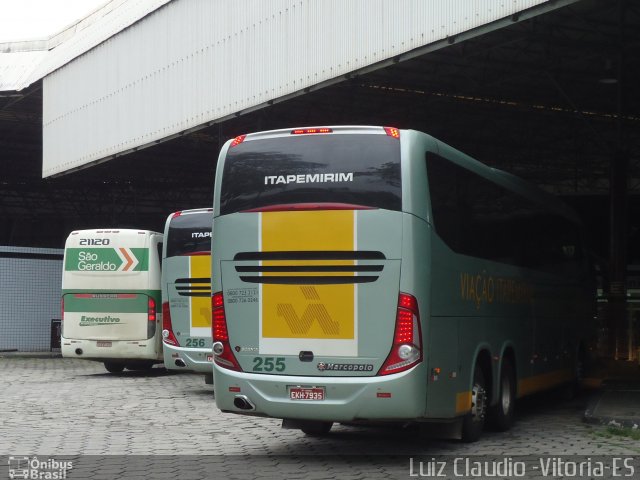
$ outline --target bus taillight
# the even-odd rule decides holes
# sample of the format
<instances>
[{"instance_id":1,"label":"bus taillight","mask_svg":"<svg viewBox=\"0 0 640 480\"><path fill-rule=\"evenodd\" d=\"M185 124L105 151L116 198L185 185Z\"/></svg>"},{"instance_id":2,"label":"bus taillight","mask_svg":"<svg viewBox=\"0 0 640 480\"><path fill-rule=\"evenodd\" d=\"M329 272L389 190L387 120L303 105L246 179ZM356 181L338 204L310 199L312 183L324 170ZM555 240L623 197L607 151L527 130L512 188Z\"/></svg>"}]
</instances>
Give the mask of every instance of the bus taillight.
<instances>
[{"instance_id":1,"label":"bus taillight","mask_svg":"<svg viewBox=\"0 0 640 480\"><path fill-rule=\"evenodd\" d=\"M149 339L155 336L156 330L156 321L157 317L156 312L156 303L154 298L148 296L148 309L147 338Z\"/></svg>"},{"instance_id":2,"label":"bus taillight","mask_svg":"<svg viewBox=\"0 0 640 480\"><path fill-rule=\"evenodd\" d=\"M230 143L230 148L233 147L234 147L244 142L246 135L241 135L237 136L233 139L231 145Z\"/></svg>"},{"instance_id":3,"label":"bus taillight","mask_svg":"<svg viewBox=\"0 0 640 480\"><path fill-rule=\"evenodd\" d=\"M148 299L148 321L151 322L155 322L156 320L156 303L154 298L150 297Z\"/></svg>"},{"instance_id":4,"label":"bus taillight","mask_svg":"<svg viewBox=\"0 0 640 480\"><path fill-rule=\"evenodd\" d=\"M230 346L226 320L226 316L224 306L224 300L222 292L218 292L212 295L212 333L214 360L217 365L230 370L242 371L232 351Z\"/></svg>"},{"instance_id":5,"label":"bus taillight","mask_svg":"<svg viewBox=\"0 0 640 480\"><path fill-rule=\"evenodd\" d=\"M398 128L392 127L383 127L387 135L393 138L399 139L400 137L400 132Z\"/></svg>"},{"instance_id":6,"label":"bus taillight","mask_svg":"<svg viewBox=\"0 0 640 480\"><path fill-rule=\"evenodd\" d=\"M401 292L399 295L393 344L390 352L385 362L378 373L378 375L387 375L401 372L410 368L422 360L422 344L419 313L417 301L415 297Z\"/></svg>"},{"instance_id":7,"label":"bus taillight","mask_svg":"<svg viewBox=\"0 0 640 480\"><path fill-rule=\"evenodd\" d=\"M321 128L314 128L296 129L291 131L292 136L293 135L314 134L322 134L331 133L334 131L330 128L323 127Z\"/></svg>"},{"instance_id":8,"label":"bus taillight","mask_svg":"<svg viewBox=\"0 0 640 480\"><path fill-rule=\"evenodd\" d=\"M170 345L179 346L179 343L173 332L170 312L169 303L167 302L163 302L162 307L162 313L163 311L162 320L163 328L162 332L163 342Z\"/></svg>"}]
</instances>

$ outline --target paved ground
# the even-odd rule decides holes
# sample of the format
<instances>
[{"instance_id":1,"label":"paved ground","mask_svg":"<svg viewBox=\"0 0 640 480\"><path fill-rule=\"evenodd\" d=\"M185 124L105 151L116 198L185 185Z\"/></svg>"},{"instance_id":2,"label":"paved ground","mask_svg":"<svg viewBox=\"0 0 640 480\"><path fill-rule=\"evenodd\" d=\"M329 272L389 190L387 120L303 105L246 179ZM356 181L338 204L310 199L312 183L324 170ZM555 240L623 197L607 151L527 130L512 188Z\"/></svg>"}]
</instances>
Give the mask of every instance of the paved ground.
<instances>
[{"instance_id":1,"label":"paved ground","mask_svg":"<svg viewBox=\"0 0 640 480\"><path fill-rule=\"evenodd\" d=\"M519 402L517 425L508 433L487 432L479 442L469 445L451 441L428 440L411 431L335 426L330 435L323 438L308 437L296 430L281 430L279 421L220 413L215 406L212 387L204 384L202 377L188 374L168 374L156 367L151 373L125 372L120 375L108 375L101 364L81 360L48 358L0 358L0 418L0 455L49 457L68 456L76 462L70 478L158 478L163 471L170 478L178 478L176 470L191 474L179 478L221 478L218 474L232 478L409 478L418 472L419 460L427 469L429 459L442 455L453 456L483 455L492 458L541 455L632 456L637 465L636 478L640 478L640 441L606 434L605 427L585 424L582 420L588 396L565 402L552 393ZM106 457L102 455L139 455L143 457ZM95 473L95 465L101 465L102 477ZM173 455L198 455L177 460ZM150 476L150 464L157 470ZM0 480L7 477L0 468ZM6 468L6 462L0 458L1 467ZM409 459L414 458L413 471Z\"/></svg>"}]
</instances>

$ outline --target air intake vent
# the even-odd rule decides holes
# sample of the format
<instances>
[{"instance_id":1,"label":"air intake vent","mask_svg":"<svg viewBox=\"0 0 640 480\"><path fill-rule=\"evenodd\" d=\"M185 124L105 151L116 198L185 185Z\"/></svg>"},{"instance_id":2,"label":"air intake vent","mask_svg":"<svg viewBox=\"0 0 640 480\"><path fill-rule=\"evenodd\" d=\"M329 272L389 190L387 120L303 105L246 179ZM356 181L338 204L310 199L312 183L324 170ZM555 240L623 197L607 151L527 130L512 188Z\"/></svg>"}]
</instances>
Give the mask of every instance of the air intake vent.
<instances>
[{"instance_id":1,"label":"air intake vent","mask_svg":"<svg viewBox=\"0 0 640 480\"><path fill-rule=\"evenodd\" d=\"M177 292L180 296L197 297L211 297L211 282L210 278L180 278L175 280L175 287Z\"/></svg>"},{"instance_id":2,"label":"air intake vent","mask_svg":"<svg viewBox=\"0 0 640 480\"><path fill-rule=\"evenodd\" d=\"M372 264L358 265L354 262L359 260L378 261L387 259L382 252L374 251L275 251L271 252L242 252L235 255L234 261L267 261L270 265L235 265L236 272L243 274L254 273L259 275L239 275L242 281L250 283L277 284L300 284L311 285L368 283L376 281L380 276L370 274L382 272L384 266L380 264ZM354 264L335 264L349 260ZM319 262L327 262L320 264L316 263L300 264L300 262ZM288 261L296 261L294 265L285 263Z\"/></svg>"},{"instance_id":3,"label":"air intake vent","mask_svg":"<svg viewBox=\"0 0 640 480\"><path fill-rule=\"evenodd\" d=\"M243 252L237 253L234 257L234 261L246 261L293 260L385 260L386 258L382 252L376 251L272 251L270 252Z\"/></svg>"}]
</instances>

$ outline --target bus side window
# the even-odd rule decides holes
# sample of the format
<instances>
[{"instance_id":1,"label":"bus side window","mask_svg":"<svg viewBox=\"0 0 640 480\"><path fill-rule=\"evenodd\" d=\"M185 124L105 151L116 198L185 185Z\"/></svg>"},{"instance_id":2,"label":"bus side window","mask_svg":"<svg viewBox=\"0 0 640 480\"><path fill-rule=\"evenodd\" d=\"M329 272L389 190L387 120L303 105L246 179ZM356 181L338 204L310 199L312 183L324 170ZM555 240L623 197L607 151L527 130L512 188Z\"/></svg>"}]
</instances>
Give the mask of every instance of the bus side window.
<instances>
[{"instance_id":1,"label":"bus side window","mask_svg":"<svg viewBox=\"0 0 640 480\"><path fill-rule=\"evenodd\" d=\"M579 272L580 248L577 226L561 216L545 210L542 206L450 161L430 152L426 152L427 172L434 229L439 236L454 252L499 262L555 273Z\"/></svg>"}]
</instances>

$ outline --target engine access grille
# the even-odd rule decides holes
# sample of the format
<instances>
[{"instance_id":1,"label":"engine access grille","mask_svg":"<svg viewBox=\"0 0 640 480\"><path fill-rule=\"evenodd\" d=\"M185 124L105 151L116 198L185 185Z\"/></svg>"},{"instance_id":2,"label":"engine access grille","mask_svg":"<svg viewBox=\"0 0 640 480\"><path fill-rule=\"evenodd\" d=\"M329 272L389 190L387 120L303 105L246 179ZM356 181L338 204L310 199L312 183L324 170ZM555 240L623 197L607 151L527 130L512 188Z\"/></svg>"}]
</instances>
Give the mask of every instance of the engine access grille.
<instances>
[{"instance_id":1,"label":"engine access grille","mask_svg":"<svg viewBox=\"0 0 640 480\"><path fill-rule=\"evenodd\" d=\"M177 292L180 296L197 297L211 297L211 278L178 278L175 282L175 287Z\"/></svg>"},{"instance_id":2,"label":"engine access grille","mask_svg":"<svg viewBox=\"0 0 640 480\"><path fill-rule=\"evenodd\" d=\"M387 259L382 252L374 251L272 251L270 252L241 252L235 255L234 261L260 261L268 264L250 265L235 265L236 272L240 273L240 280L249 283L278 284L347 284L375 282L380 276L371 273L383 272L384 264L357 264L357 261L379 261Z\"/></svg>"}]
</instances>

